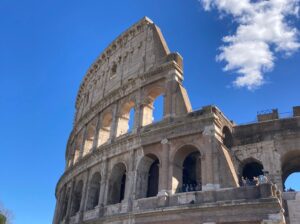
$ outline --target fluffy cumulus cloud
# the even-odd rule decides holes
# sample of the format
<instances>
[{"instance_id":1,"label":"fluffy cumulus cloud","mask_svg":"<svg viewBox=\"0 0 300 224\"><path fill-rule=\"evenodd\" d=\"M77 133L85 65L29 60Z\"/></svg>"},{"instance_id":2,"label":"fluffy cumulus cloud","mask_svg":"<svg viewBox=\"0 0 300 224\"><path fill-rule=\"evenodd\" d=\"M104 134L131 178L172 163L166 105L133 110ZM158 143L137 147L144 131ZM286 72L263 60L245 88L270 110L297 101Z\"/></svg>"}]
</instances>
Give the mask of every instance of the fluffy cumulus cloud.
<instances>
[{"instance_id":1,"label":"fluffy cumulus cloud","mask_svg":"<svg viewBox=\"0 0 300 224\"><path fill-rule=\"evenodd\" d=\"M299 0L209 0L199 0L206 11L217 9L223 15L231 15L237 24L237 29L234 35L226 36L223 39L224 45L220 47L220 53L217 57L217 61L222 61L226 62L225 71L234 71L239 74L233 85L240 87L246 87L250 90L260 86L264 83L264 73L271 70L274 66L275 56L278 52L288 56L292 54L300 48L300 44L298 40L298 29L293 25L291 19L298 18L299 8Z\"/></svg>"}]
</instances>

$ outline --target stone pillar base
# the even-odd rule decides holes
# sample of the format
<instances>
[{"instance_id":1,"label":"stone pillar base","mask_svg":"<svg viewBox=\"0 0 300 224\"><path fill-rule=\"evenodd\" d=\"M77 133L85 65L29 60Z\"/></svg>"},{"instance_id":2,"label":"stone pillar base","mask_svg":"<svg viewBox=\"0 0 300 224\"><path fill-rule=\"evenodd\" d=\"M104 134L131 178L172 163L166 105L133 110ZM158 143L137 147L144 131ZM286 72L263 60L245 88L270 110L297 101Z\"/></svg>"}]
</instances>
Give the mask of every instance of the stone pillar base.
<instances>
[{"instance_id":1,"label":"stone pillar base","mask_svg":"<svg viewBox=\"0 0 300 224\"><path fill-rule=\"evenodd\" d=\"M157 202L158 207L162 207L167 206L168 202L168 199L169 195L167 191L165 190L163 190L159 192L157 196L158 199Z\"/></svg>"}]
</instances>

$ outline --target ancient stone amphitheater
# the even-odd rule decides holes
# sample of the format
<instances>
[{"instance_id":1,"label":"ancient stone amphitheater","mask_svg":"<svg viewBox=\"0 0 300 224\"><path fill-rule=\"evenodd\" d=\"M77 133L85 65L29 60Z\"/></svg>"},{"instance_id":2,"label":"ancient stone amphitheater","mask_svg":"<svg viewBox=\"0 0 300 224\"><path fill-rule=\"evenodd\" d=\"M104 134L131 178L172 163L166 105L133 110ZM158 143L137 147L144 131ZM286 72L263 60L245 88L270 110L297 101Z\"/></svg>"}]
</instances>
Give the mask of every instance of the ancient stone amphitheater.
<instances>
[{"instance_id":1,"label":"ancient stone amphitheater","mask_svg":"<svg viewBox=\"0 0 300 224\"><path fill-rule=\"evenodd\" d=\"M56 187L57 202L53 224L86 223L94 224L103 223L230 223L300 223L300 195L296 192L284 192L284 183L289 174L300 170L300 107L294 107L290 117L280 118L277 110L258 114L256 122L245 125L238 125L229 119L215 106L207 106L193 112L187 93L182 84L183 78L183 66L182 57L177 53L170 52L159 28L149 18L144 18L127 30L111 43L91 66L81 84L76 102L76 112L74 126L69 138L66 151L66 168ZM163 115L161 120L153 122L154 103L161 95L163 99Z\"/></svg>"}]
</instances>

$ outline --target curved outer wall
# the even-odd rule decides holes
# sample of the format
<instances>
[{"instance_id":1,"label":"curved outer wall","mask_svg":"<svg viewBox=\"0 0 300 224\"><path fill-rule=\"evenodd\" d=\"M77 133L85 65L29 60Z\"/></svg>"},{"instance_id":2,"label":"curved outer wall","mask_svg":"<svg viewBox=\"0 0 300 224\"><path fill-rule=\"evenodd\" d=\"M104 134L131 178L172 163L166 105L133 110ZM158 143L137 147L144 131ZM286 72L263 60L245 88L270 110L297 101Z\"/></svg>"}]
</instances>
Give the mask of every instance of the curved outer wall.
<instances>
[{"instance_id":1,"label":"curved outer wall","mask_svg":"<svg viewBox=\"0 0 300 224\"><path fill-rule=\"evenodd\" d=\"M249 148L257 146L258 142L251 142L251 129L260 130L261 124L257 122L250 127L236 125L227 119L216 106L208 106L196 111L192 111L188 96L182 84L183 78L182 57L177 53L170 52L159 28L149 18L144 18L122 34L107 48L91 66L81 84L76 102L76 112L73 129L69 138L66 151L66 169L59 181L56 188L57 203L53 223L219 223L259 223L270 220L270 216L277 221L267 223L284 223L281 199L274 185L270 184L249 188L239 187L241 163L245 160L254 157L264 163L270 163L261 148L252 154ZM298 156L299 148L299 117L295 116L289 123L294 126L291 137L292 141L296 141L293 152ZM159 122L153 122L154 102L159 96L163 96L163 115ZM285 148L276 154L273 149L269 148L276 157L274 161L281 173L281 160L284 156ZM286 131L285 127L270 121L268 129L276 128L277 137ZM271 174L272 181L282 188L282 181L280 173ZM187 176L188 158L195 166ZM195 186L193 191L186 190L187 184L192 180ZM273 132L269 135L266 147L275 139ZM248 142L242 142L246 134ZM230 134L230 140L224 138ZM224 127L228 131L224 135Z\"/></svg>"}]
</instances>

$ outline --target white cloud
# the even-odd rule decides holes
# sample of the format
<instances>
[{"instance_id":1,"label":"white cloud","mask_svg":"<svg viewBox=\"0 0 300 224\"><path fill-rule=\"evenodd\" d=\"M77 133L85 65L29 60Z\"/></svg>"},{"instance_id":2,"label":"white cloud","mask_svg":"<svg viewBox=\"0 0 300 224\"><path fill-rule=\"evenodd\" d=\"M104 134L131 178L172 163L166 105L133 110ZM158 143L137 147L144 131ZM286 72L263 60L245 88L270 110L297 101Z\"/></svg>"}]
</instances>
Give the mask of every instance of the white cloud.
<instances>
[{"instance_id":1,"label":"white cloud","mask_svg":"<svg viewBox=\"0 0 300 224\"><path fill-rule=\"evenodd\" d=\"M264 73L270 70L274 67L275 53L280 52L288 56L292 54L300 48L300 44L298 38L298 30L290 22L291 16L298 18L299 8L299 0L257 0L253 1L247 0L199 0L206 11L216 9L221 13L231 15L238 26L235 34L231 36L225 36L223 39L224 45L220 47L221 52L217 57L217 61L226 61L225 71L231 70L236 71L239 75L234 82L235 86L251 89L261 86L264 82Z\"/></svg>"}]
</instances>

